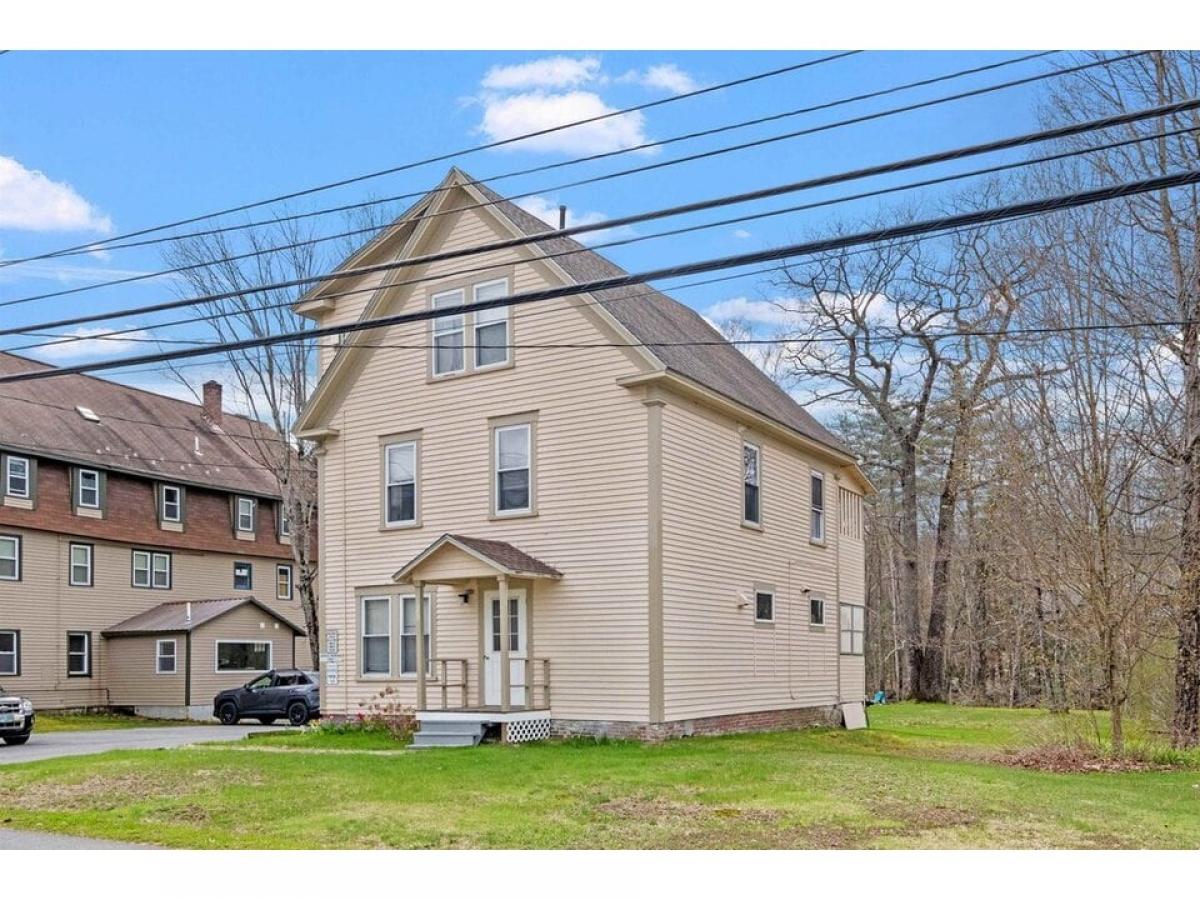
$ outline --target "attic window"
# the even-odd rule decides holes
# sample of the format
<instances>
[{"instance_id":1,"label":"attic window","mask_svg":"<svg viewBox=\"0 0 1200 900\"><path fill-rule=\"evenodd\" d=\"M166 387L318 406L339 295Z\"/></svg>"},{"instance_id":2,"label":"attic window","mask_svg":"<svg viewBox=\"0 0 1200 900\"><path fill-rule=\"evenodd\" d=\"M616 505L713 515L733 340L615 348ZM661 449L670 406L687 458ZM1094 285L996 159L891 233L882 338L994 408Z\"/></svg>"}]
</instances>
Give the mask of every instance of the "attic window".
<instances>
[{"instance_id":1,"label":"attic window","mask_svg":"<svg viewBox=\"0 0 1200 900\"><path fill-rule=\"evenodd\" d=\"M95 423L99 423L101 418L88 407L80 406L76 406L75 409L80 416L86 420Z\"/></svg>"}]
</instances>

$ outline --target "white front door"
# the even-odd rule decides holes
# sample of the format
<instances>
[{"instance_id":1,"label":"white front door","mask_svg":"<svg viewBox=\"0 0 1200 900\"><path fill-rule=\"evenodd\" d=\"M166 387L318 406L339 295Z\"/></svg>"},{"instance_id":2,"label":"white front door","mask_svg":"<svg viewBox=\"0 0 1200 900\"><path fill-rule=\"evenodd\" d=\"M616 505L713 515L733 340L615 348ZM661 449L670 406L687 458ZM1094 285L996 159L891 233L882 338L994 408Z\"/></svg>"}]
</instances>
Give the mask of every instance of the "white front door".
<instances>
[{"instance_id":1,"label":"white front door","mask_svg":"<svg viewBox=\"0 0 1200 900\"><path fill-rule=\"evenodd\" d=\"M507 610L503 610L498 591L485 591L484 694L486 705L501 705L501 614L509 615L510 643L510 703L515 706L524 706L526 701L527 623L526 591L522 589L511 589L508 593Z\"/></svg>"}]
</instances>

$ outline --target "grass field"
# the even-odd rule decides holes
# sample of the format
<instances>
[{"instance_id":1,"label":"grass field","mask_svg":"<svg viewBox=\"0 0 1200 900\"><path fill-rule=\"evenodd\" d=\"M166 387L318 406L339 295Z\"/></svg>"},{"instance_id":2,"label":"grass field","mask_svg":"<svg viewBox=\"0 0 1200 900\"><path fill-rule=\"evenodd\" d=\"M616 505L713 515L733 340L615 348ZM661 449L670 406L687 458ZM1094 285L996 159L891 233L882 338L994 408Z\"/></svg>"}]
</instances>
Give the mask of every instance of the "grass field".
<instances>
[{"instance_id":1,"label":"grass field","mask_svg":"<svg viewBox=\"0 0 1200 900\"><path fill-rule=\"evenodd\" d=\"M406 752L383 734L294 732L234 744L152 752L125 752L0 767L0 819L3 825L182 847L316 848L321 847L633 847L700 848L959 847L1200 848L1200 763L1163 771L1052 773L1014 767L1000 761L1006 753L1092 733L1098 721L1087 715L1059 716L1033 711L899 705L873 709L870 731L817 730L681 740L658 744L573 742Z\"/></svg>"},{"instance_id":2,"label":"grass field","mask_svg":"<svg viewBox=\"0 0 1200 900\"><path fill-rule=\"evenodd\" d=\"M147 727L181 726L191 724L214 724L214 722L202 723L184 721L149 719L136 716L104 713L37 713L35 730L40 733L69 731L117 729Z\"/></svg>"}]
</instances>

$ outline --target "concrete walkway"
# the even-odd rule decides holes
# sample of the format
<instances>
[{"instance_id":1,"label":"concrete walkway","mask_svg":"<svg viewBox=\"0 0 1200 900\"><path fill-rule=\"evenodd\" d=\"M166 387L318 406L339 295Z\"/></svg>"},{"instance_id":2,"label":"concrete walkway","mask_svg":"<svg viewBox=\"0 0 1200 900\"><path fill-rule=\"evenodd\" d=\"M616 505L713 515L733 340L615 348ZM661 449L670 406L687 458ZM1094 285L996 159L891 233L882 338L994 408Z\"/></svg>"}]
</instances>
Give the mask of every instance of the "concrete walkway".
<instances>
[{"instance_id":1,"label":"concrete walkway","mask_svg":"<svg viewBox=\"0 0 1200 900\"><path fill-rule=\"evenodd\" d=\"M197 725L54 732L39 733L36 728L28 743L20 746L0 745L0 765L21 763L60 757L93 754L125 749L158 749L180 747L200 743L219 741L238 741L252 733L283 730L278 726L244 725L229 726L211 725Z\"/></svg>"},{"instance_id":2,"label":"concrete walkway","mask_svg":"<svg viewBox=\"0 0 1200 900\"><path fill-rule=\"evenodd\" d=\"M134 850L157 849L147 845L125 843L64 835L46 833L21 831L9 829L0 829L0 850Z\"/></svg>"}]
</instances>

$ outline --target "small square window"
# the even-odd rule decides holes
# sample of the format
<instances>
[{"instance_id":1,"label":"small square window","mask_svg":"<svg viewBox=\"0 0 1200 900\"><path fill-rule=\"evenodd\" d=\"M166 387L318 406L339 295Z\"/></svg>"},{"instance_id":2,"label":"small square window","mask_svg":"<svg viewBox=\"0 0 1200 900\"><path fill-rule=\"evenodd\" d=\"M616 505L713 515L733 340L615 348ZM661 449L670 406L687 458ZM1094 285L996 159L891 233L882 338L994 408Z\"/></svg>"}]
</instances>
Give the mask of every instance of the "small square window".
<instances>
[{"instance_id":1,"label":"small square window","mask_svg":"<svg viewBox=\"0 0 1200 900\"><path fill-rule=\"evenodd\" d=\"M755 619L759 622L774 622L774 593L767 591L756 591L755 596Z\"/></svg>"},{"instance_id":2,"label":"small square window","mask_svg":"<svg viewBox=\"0 0 1200 900\"><path fill-rule=\"evenodd\" d=\"M253 586L252 568L252 564L248 562L235 562L233 569L234 574L233 581L234 590L252 590Z\"/></svg>"},{"instance_id":3,"label":"small square window","mask_svg":"<svg viewBox=\"0 0 1200 900\"><path fill-rule=\"evenodd\" d=\"M810 594L810 625L825 625L825 600L823 595L817 594Z\"/></svg>"}]
</instances>

